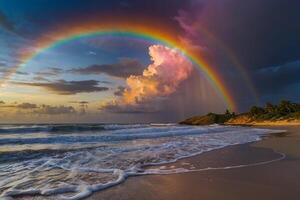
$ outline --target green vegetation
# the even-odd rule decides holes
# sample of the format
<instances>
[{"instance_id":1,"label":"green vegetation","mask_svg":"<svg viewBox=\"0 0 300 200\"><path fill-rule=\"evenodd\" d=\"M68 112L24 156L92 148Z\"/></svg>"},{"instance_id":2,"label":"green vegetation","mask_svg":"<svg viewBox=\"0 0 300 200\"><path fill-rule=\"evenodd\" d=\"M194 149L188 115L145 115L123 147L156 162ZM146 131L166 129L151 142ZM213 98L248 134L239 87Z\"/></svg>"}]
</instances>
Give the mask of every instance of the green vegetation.
<instances>
[{"instance_id":1,"label":"green vegetation","mask_svg":"<svg viewBox=\"0 0 300 200\"><path fill-rule=\"evenodd\" d=\"M230 113L229 110L225 110L227 111L223 114L209 113L207 115L203 116L195 116L185 120L181 122L180 123L180 124L197 125L201 125L218 124L222 124L226 122L230 119L234 117L235 115L235 113Z\"/></svg>"},{"instance_id":2,"label":"green vegetation","mask_svg":"<svg viewBox=\"0 0 300 200\"><path fill-rule=\"evenodd\" d=\"M300 119L300 104L294 103L293 103L289 101L282 100L278 105L274 105L268 102L264 108L253 106L250 110L249 114L253 119L260 120L269 120L288 119L293 118Z\"/></svg>"},{"instance_id":3,"label":"green vegetation","mask_svg":"<svg viewBox=\"0 0 300 200\"><path fill-rule=\"evenodd\" d=\"M180 122L180 124L197 125L221 124L232 121L260 121L268 120L270 121L283 120L287 120L300 119L300 104L289 102L291 101L282 100L278 105L274 105L268 102L264 107L253 106L249 112L244 113L237 115L235 113L231 113L228 109L224 114L209 113L203 116L195 116Z\"/></svg>"}]
</instances>

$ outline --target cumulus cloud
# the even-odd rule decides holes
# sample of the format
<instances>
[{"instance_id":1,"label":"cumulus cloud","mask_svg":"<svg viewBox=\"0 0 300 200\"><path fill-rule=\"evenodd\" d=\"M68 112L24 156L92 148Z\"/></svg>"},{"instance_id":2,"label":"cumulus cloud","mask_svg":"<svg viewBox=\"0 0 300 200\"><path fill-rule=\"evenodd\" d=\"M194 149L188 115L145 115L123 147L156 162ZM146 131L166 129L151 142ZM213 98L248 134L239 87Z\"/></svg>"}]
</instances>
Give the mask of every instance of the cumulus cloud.
<instances>
[{"instance_id":1,"label":"cumulus cloud","mask_svg":"<svg viewBox=\"0 0 300 200\"><path fill-rule=\"evenodd\" d=\"M111 64L91 65L86 67L80 68L71 69L70 72L80 74L84 74L88 75L95 74L105 74L116 77L125 78L129 77L131 75L137 75L142 73L144 69L144 67L138 60L130 58L121 58L118 63Z\"/></svg>"},{"instance_id":2,"label":"cumulus cloud","mask_svg":"<svg viewBox=\"0 0 300 200\"><path fill-rule=\"evenodd\" d=\"M75 81L71 81L59 80L59 81L47 83L41 82L36 83L34 82L29 82L31 83L25 82L13 82L14 84L27 86L40 87L52 92L62 95L71 95L79 93L84 93L97 92L106 91L110 88L99 86L98 87L99 81L93 80Z\"/></svg>"},{"instance_id":3,"label":"cumulus cloud","mask_svg":"<svg viewBox=\"0 0 300 200\"><path fill-rule=\"evenodd\" d=\"M151 64L143 71L142 75L131 75L126 80L127 87L123 90L121 87L117 93L120 97L118 99L104 105L101 109L108 110L114 112L153 112L153 106L156 107L158 101L167 97L176 91L181 82L187 79L190 75L192 71L192 63L183 56L179 51L160 45L153 45L149 47L149 54L153 63Z\"/></svg>"}]
</instances>

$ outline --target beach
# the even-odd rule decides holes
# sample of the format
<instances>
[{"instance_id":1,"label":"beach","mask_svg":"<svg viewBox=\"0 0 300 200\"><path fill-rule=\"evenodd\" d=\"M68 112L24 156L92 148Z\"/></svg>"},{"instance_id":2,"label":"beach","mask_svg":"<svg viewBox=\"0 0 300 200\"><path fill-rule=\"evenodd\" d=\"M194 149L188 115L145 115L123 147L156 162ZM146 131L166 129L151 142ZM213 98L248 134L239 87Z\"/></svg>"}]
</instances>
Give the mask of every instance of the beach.
<instances>
[{"instance_id":1,"label":"beach","mask_svg":"<svg viewBox=\"0 0 300 200\"><path fill-rule=\"evenodd\" d=\"M4 162L1 167L7 175L3 174L2 187L2 197L7 198L32 200L61 199L87 199L91 200L106 199L117 200L146 199L176 199L278 199L298 199L300 182L300 150L299 146L300 136L300 126L271 126L249 127L215 125L207 126L179 126L175 124L157 125L110 125L77 125L67 126L57 125L17 127L11 127L2 131L19 131L25 135L21 139L18 135L4 134L1 142L12 143L28 142L26 146L14 145L21 149L17 152L11 152L8 145L2 149ZM96 132L86 132L87 128ZM41 131L49 130L44 135ZM41 146L41 142L48 142ZM73 130L78 132L75 136ZM78 149L84 145L87 147ZM42 147L48 149L37 149Z\"/></svg>"},{"instance_id":2,"label":"beach","mask_svg":"<svg viewBox=\"0 0 300 200\"><path fill-rule=\"evenodd\" d=\"M230 165L250 165L250 166L222 169L215 169L203 171L165 175L154 175L130 177L123 183L117 186L96 193L89 197L90 200L102 199L123 200L135 199L156 200L160 199L169 200L179 200L184 199L188 200L209 199L265 199L263 200L285 199L294 200L299 199L300 193L299 187L300 185L300 172L299 168L300 164L300 126L275 126L277 127L264 126L264 128L287 130L287 132L273 134L260 141L246 144L231 146L225 148L204 153L200 155L178 161L175 165L180 165L188 163L199 168L207 168L208 166L219 167ZM251 167L251 163L262 163ZM277 152L283 153L285 157L281 159L281 155Z\"/></svg>"}]
</instances>

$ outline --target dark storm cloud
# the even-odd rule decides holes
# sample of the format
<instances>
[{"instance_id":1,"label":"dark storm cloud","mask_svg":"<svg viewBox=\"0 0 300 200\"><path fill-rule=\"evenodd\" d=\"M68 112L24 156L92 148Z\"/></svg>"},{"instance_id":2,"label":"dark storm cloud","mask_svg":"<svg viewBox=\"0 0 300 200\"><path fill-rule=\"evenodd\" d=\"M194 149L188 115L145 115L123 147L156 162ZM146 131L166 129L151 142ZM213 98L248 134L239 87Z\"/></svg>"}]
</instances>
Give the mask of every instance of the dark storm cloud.
<instances>
[{"instance_id":1,"label":"dark storm cloud","mask_svg":"<svg viewBox=\"0 0 300 200\"><path fill-rule=\"evenodd\" d=\"M123 58L117 63L113 64L109 64L93 65L86 67L82 68L78 68L70 70L69 72L80 74L85 74L89 75L96 74L105 74L116 77L125 78L129 77L131 75L140 75L143 71L145 67L141 64L138 60L129 58Z\"/></svg>"},{"instance_id":2,"label":"dark storm cloud","mask_svg":"<svg viewBox=\"0 0 300 200\"><path fill-rule=\"evenodd\" d=\"M105 87L98 86L99 81L93 80L75 81L71 81L59 80L59 81L48 83L38 83L18 82L13 82L14 84L27 86L40 87L52 92L62 95L71 95L79 93L80 93L100 92L109 90L109 88Z\"/></svg>"},{"instance_id":3,"label":"dark storm cloud","mask_svg":"<svg viewBox=\"0 0 300 200\"><path fill-rule=\"evenodd\" d=\"M10 0L3 3L6 8L13 8L17 7L16 13L21 12L22 14L22 18L18 20L18 28L22 35L31 38L35 38L36 36L44 34L50 28L60 28L60 23L64 24L73 23L75 22L79 24L86 22L97 21L101 22L105 16L117 17L121 20L125 18L132 20L141 20L145 17L150 17L169 23L176 24L172 18L177 12L178 9L183 7L187 2L180 0L172 0L172 3L168 0L162 0L144 1L138 0L122 1L118 0L100 1L72 0L72 7L68 0L52 1L44 1L28 0L24 1ZM7 27L14 27L10 25Z\"/></svg>"},{"instance_id":4,"label":"dark storm cloud","mask_svg":"<svg viewBox=\"0 0 300 200\"><path fill-rule=\"evenodd\" d=\"M15 32L15 26L7 17L0 9L0 27L4 28L6 30L11 32Z\"/></svg>"},{"instance_id":5,"label":"dark storm cloud","mask_svg":"<svg viewBox=\"0 0 300 200\"><path fill-rule=\"evenodd\" d=\"M261 69L255 71L254 76L256 80L257 86L262 93L276 93L288 88L295 84L300 84L300 61L296 62L294 62L283 65L270 67Z\"/></svg>"},{"instance_id":6,"label":"dark storm cloud","mask_svg":"<svg viewBox=\"0 0 300 200\"><path fill-rule=\"evenodd\" d=\"M182 35L182 39L193 47L198 48L202 56L216 69L228 86L234 93L235 99L241 109L246 108L260 101L264 103L266 95L271 100L278 101L276 94L281 94L280 98L288 98L295 97L300 89L297 83L299 73L296 64L285 64L294 62L300 59L300 1L290 0L285 1L279 0L254 0L250 1L228 0L219 1L217 0L192 0L188 8L184 9L180 9L175 19L184 31ZM254 85L254 92L251 92L251 85ZM278 67L278 71L271 71Z\"/></svg>"},{"instance_id":7,"label":"dark storm cloud","mask_svg":"<svg viewBox=\"0 0 300 200\"><path fill-rule=\"evenodd\" d=\"M234 1L237 5L231 12L229 21L233 22L230 26L235 31L226 37L234 50L246 65L255 68L281 64L300 58L300 8L300 1L293 1L271 0L261 1L255 0L257 1L246 1L249 3L238 1ZM239 14L241 17L235 17Z\"/></svg>"},{"instance_id":8,"label":"dark storm cloud","mask_svg":"<svg viewBox=\"0 0 300 200\"><path fill-rule=\"evenodd\" d=\"M253 0L249 1L231 0L217 1L219 0L208 0L204 1L193 1L201 3L194 3L192 7L181 14L181 18L185 17L185 26L190 21L190 26L183 27L190 33L196 33L201 34L191 27L192 22L198 21L198 30L202 28L206 29L213 35L226 44L233 51L243 64L252 69L282 64L291 61L297 60L300 56L300 1L290 0L283 1L281 0ZM196 42L197 38L195 36L192 41Z\"/></svg>"}]
</instances>

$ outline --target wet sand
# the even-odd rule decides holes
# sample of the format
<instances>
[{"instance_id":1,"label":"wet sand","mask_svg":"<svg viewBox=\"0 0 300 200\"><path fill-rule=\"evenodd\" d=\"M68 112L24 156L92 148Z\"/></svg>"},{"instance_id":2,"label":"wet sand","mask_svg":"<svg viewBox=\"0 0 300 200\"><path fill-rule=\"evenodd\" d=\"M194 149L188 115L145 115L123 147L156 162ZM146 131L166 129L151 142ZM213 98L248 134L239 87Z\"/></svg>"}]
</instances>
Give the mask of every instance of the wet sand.
<instances>
[{"instance_id":1,"label":"wet sand","mask_svg":"<svg viewBox=\"0 0 300 200\"><path fill-rule=\"evenodd\" d=\"M173 165L180 166L190 167L190 169L203 169L208 167L217 168L219 169L168 175L153 175L130 177L123 183L117 186L95 193L87 199L92 200L106 199L104 200L118 200L201 200L227 199L230 200L238 199L249 200L257 199L270 200L284 199L295 200L300 200L300 126L276 127L268 127L266 128L283 129L288 130L286 133L274 134L261 141L249 144L232 146L202 154L194 157L181 160L165 167L173 168ZM264 164L265 161L270 161L280 159L281 155L277 152L283 153L287 156L282 160ZM227 169L221 167L232 166L239 166L243 164L243 167L231 168ZM257 165L254 163L263 163Z\"/></svg>"}]
</instances>

